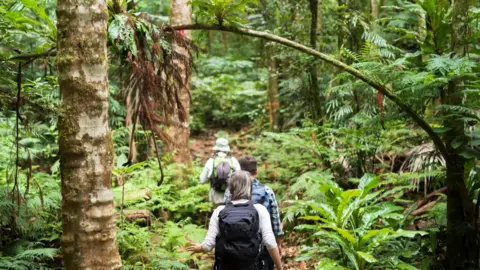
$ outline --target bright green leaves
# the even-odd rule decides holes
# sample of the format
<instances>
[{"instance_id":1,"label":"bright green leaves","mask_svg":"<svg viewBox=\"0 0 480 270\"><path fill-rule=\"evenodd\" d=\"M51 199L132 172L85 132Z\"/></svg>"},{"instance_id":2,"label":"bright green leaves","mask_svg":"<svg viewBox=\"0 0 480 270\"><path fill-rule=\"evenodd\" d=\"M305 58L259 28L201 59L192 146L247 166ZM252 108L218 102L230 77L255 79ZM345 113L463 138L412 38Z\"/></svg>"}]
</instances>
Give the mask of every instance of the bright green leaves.
<instances>
[{"instance_id":1,"label":"bright green leaves","mask_svg":"<svg viewBox=\"0 0 480 270\"><path fill-rule=\"evenodd\" d=\"M403 230L408 213L404 214L404 207L397 205L390 201L383 200L387 193L391 196L393 192L398 192L408 187L399 187L394 190L384 191L381 187L380 177L372 174L366 174L359 181L358 189L343 190L335 186L331 188L327 182L320 188L325 193L322 201L309 203L311 215L301 218L315 223L315 225L300 225L297 229L314 232L313 238L321 244L315 246L331 259L337 259L337 264L325 264L334 267L341 265L351 269L358 269L389 268L400 264L414 268L401 260L402 254L411 254L419 251L415 249L404 249L397 252L388 250L390 246L402 246L409 241L405 238L412 238L418 235L425 235L425 232ZM315 252L311 251L307 253L303 251L303 259L315 258Z\"/></svg>"},{"instance_id":2,"label":"bright green leaves","mask_svg":"<svg viewBox=\"0 0 480 270\"><path fill-rule=\"evenodd\" d=\"M230 24L236 25L244 23L244 19L241 17L245 17L245 13L250 11L249 5L254 5L258 3L258 0L190 0L189 3L192 7L194 13L198 22L207 23L217 24L221 25Z\"/></svg>"},{"instance_id":3,"label":"bright green leaves","mask_svg":"<svg viewBox=\"0 0 480 270\"><path fill-rule=\"evenodd\" d=\"M359 251L357 251L357 254L363 259L369 263L372 263L377 262L377 258L376 260L371 254Z\"/></svg>"},{"instance_id":4,"label":"bright green leaves","mask_svg":"<svg viewBox=\"0 0 480 270\"><path fill-rule=\"evenodd\" d=\"M51 35L54 39L56 36L56 27L54 22L49 16L46 12L44 6L39 4L43 1L29 0L22 0L21 2L24 6L25 7L31 9L47 26L47 28L51 31Z\"/></svg>"},{"instance_id":5,"label":"bright green leaves","mask_svg":"<svg viewBox=\"0 0 480 270\"><path fill-rule=\"evenodd\" d=\"M0 4L0 45L5 47L22 51L37 52L42 52L55 46L56 42L56 29L53 14L48 14L46 10L46 1L22 0L17 0L13 1L5 1ZM13 52L6 51L7 54L0 56L0 58L9 58ZM25 44L28 44L28 48L26 48Z\"/></svg>"},{"instance_id":6,"label":"bright green leaves","mask_svg":"<svg viewBox=\"0 0 480 270\"><path fill-rule=\"evenodd\" d=\"M440 54L445 51L448 51L450 41L448 33L450 32L450 25L451 11L450 2L446 0L416 0L416 3L422 8L425 15L426 15L427 25L429 25L429 30L427 34L426 38L423 44L423 48L426 53L436 53Z\"/></svg>"}]
</instances>

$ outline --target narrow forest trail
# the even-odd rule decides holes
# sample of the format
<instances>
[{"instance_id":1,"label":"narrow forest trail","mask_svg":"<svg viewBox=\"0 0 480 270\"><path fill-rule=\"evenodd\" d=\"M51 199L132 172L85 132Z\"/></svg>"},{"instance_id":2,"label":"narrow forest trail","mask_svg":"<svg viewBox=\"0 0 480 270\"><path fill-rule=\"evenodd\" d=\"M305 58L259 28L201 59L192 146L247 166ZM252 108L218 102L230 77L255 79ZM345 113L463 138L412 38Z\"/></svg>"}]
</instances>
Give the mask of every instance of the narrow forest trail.
<instances>
[{"instance_id":1,"label":"narrow forest trail","mask_svg":"<svg viewBox=\"0 0 480 270\"><path fill-rule=\"evenodd\" d=\"M300 240L296 234L291 232L286 232L283 240L281 249L282 251L282 260L286 270L302 270L307 269L305 262L296 262L294 258L298 257L299 245ZM198 161L202 164L206 162L212 155L212 148L215 144L216 136L215 138L216 131L210 130L202 134L196 136L192 136L191 139L190 150L193 160ZM242 147L239 147L238 144L232 143L230 145L233 156L238 159L249 151L243 147L243 141L242 143ZM230 134L230 137L235 137L235 134ZM281 207L283 203L279 202Z\"/></svg>"}]
</instances>

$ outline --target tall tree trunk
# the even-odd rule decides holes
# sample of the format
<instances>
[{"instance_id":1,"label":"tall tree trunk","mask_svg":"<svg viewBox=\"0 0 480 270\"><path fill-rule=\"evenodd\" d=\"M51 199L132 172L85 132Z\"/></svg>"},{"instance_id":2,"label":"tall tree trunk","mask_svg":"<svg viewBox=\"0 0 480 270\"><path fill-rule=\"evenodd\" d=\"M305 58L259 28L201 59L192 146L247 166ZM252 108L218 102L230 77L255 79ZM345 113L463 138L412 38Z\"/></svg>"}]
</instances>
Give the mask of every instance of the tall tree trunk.
<instances>
[{"instance_id":1,"label":"tall tree trunk","mask_svg":"<svg viewBox=\"0 0 480 270\"><path fill-rule=\"evenodd\" d=\"M371 14L373 21L375 21L377 20L379 15L379 11L378 0L370 0L371 2Z\"/></svg>"},{"instance_id":2,"label":"tall tree trunk","mask_svg":"<svg viewBox=\"0 0 480 270\"><path fill-rule=\"evenodd\" d=\"M175 145L168 145L167 148L170 151L177 151L172 159L176 162L191 165L191 158L189 146L190 131L188 123L190 104L190 82L187 82L180 92L180 101L187 113L187 118L185 123L180 127L176 127L172 126L167 128L167 133L174 139ZM170 24L175 25L186 25L191 24L191 7L187 4L189 0L171 0L170 19ZM185 57L189 57L188 51L186 49L179 46L174 43L173 45L173 49ZM177 65L183 70L190 68L184 65L178 60ZM190 31L185 31L185 35L189 38L191 37ZM182 76L186 77L186 72L184 72ZM185 82L185 77L183 79Z\"/></svg>"},{"instance_id":3,"label":"tall tree trunk","mask_svg":"<svg viewBox=\"0 0 480 270\"><path fill-rule=\"evenodd\" d=\"M214 32L212 31L208 31L207 36L207 52L208 54L212 54L213 53L212 50L213 34Z\"/></svg>"},{"instance_id":4,"label":"tall tree trunk","mask_svg":"<svg viewBox=\"0 0 480 270\"><path fill-rule=\"evenodd\" d=\"M320 94L318 83L317 60L313 59L309 68L310 85L308 97L310 101L311 112L314 121L321 121L323 117L323 103ZM318 14L318 4L319 0L309 0L310 6L311 15L310 38L310 45L312 49L317 50Z\"/></svg>"},{"instance_id":5,"label":"tall tree trunk","mask_svg":"<svg viewBox=\"0 0 480 270\"><path fill-rule=\"evenodd\" d=\"M271 43L266 44L267 55L268 77L268 89L267 94L269 106L270 126L271 130L276 131L280 130L279 121L280 117L279 112L278 83L277 64L275 58L274 59L275 53L275 44Z\"/></svg>"},{"instance_id":6,"label":"tall tree trunk","mask_svg":"<svg viewBox=\"0 0 480 270\"><path fill-rule=\"evenodd\" d=\"M317 0L317 24L316 26L317 36L323 37L323 0Z\"/></svg>"},{"instance_id":7,"label":"tall tree trunk","mask_svg":"<svg viewBox=\"0 0 480 270\"><path fill-rule=\"evenodd\" d=\"M445 126L451 129L446 132L445 140L447 149L449 153L449 157L447 161L447 186L448 190L447 205L447 258L450 269L478 269L478 258L479 250L478 237L476 233L475 214L473 200L468 197L468 192L464 180L464 166L465 162L464 158L456 153L452 146L452 142L457 138L461 138L465 136L463 121L456 115L449 115L445 121ZM455 0L453 6L451 43L453 54L456 56L462 57L466 55L468 43L468 0ZM454 79L449 82L448 88L445 94L444 104L462 106L462 101L461 88L463 84L462 79Z\"/></svg>"},{"instance_id":8,"label":"tall tree trunk","mask_svg":"<svg viewBox=\"0 0 480 270\"><path fill-rule=\"evenodd\" d=\"M108 88L107 65L107 22L108 14L106 0L61 0L57 6L58 31L57 44L58 51L57 60L61 98L61 102L58 123L62 186L62 210L63 224L62 247L66 269L121 269L121 263L116 240L115 210L113 204L113 194L111 186L111 173L114 150L110 130L108 126Z\"/></svg>"},{"instance_id":9,"label":"tall tree trunk","mask_svg":"<svg viewBox=\"0 0 480 270\"><path fill-rule=\"evenodd\" d=\"M276 44L272 42L267 42L263 47L265 53L264 56L268 71L268 83L267 96L269 111L269 117L270 129L273 131L278 131L280 128L280 106L278 94L278 73L277 62L275 58L276 48ZM270 31L274 31L276 23L276 20L274 14L275 12L266 0L261 0L261 7L263 19L265 20L267 27Z\"/></svg>"}]
</instances>

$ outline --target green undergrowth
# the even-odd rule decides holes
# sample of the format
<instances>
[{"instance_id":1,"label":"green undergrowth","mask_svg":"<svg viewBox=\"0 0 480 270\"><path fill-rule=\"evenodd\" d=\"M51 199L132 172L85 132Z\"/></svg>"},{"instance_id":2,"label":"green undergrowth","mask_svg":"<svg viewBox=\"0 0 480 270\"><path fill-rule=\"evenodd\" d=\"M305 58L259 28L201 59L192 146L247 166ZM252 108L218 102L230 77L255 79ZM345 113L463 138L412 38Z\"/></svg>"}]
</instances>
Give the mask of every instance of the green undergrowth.
<instances>
[{"instance_id":1,"label":"green undergrowth","mask_svg":"<svg viewBox=\"0 0 480 270\"><path fill-rule=\"evenodd\" d=\"M116 181L123 181L123 185L114 187L115 206L120 211L125 209L125 215L120 215L118 222L118 239L120 252L123 261L124 269L188 269L192 268L207 269L211 266L211 260L202 260L200 256L194 256L189 252L182 251L182 248L188 245L187 239L197 242L202 242L205 235L209 217L213 206L208 200L209 185L199 185L200 166L195 164L191 169L175 164L170 164L164 167L165 179L159 187L157 183L160 178L160 173L156 159L146 162L138 163L128 168L117 166L114 171ZM128 211L149 210L149 220L139 219L132 221L128 219ZM118 159L122 159L121 155Z\"/></svg>"},{"instance_id":2,"label":"green undergrowth","mask_svg":"<svg viewBox=\"0 0 480 270\"><path fill-rule=\"evenodd\" d=\"M263 132L262 135L239 139L233 142L240 145L248 145L246 153L255 155L259 162L259 179L274 189L279 200L285 232L290 236L285 241L287 246L298 246L299 254L295 259L299 261L305 261L309 269L426 269L437 267L435 255L439 248L443 248L445 227L445 196L440 193L434 207L420 215L410 216L417 208L418 190L425 188L425 192L430 192L445 185L445 169L438 163L432 162L415 172L410 165L420 158L434 160L431 156L411 153L411 145L422 139L423 133L405 128L398 122L386 123L386 130L367 127L334 128L327 124L322 127L310 126L307 122L303 127L280 133Z\"/></svg>"}]
</instances>

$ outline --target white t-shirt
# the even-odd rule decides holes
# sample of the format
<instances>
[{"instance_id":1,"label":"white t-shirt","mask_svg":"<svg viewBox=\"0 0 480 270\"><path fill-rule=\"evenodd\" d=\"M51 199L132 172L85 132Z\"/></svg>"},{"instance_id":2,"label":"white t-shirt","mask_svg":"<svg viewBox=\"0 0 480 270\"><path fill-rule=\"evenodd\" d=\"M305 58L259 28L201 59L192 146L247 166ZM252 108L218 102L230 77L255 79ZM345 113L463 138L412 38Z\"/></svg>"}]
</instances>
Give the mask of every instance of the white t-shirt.
<instances>
[{"instance_id":1,"label":"white t-shirt","mask_svg":"<svg viewBox=\"0 0 480 270\"><path fill-rule=\"evenodd\" d=\"M259 229L262 236L262 244L269 250L277 247L276 240L272 230L270 218L269 214L267 210L263 205L259 204L254 204L259 216ZM205 252L211 251L215 246L216 238L219 232L219 221L218 214L226 207L223 205L216 207L211 217L207 234L204 240L201 245ZM248 202L248 200L236 200L232 202L233 204L244 203Z\"/></svg>"},{"instance_id":2,"label":"white t-shirt","mask_svg":"<svg viewBox=\"0 0 480 270\"><path fill-rule=\"evenodd\" d=\"M202 184L208 182L213 173L214 159L210 158L206 163L200 176L200 181ZM209 195L209 200L216 204L220 204L224 202L224 192L220 192L215 190L211 187ZM239 163L236 158L232 157L231 156L233 168L235 171L239 171L241 169ZM225 157L227 154L223 152L219 152L217 155L221 157Z\"/></svg>"}]
</instances>

